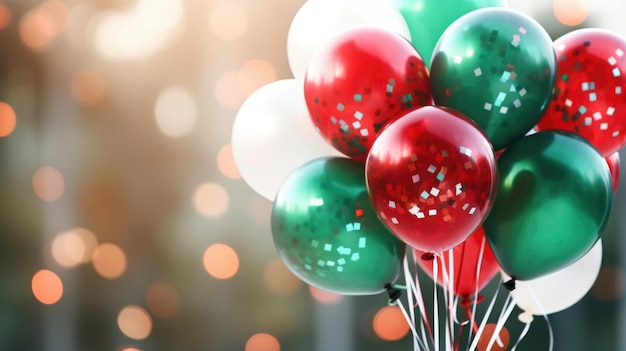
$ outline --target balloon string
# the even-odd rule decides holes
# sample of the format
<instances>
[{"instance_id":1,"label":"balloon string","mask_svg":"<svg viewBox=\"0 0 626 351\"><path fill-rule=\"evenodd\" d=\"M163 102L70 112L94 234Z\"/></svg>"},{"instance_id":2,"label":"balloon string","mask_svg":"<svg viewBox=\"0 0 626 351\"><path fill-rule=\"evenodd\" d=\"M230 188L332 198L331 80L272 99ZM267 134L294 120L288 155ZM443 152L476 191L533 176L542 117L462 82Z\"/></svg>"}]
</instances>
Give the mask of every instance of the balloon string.
<instances>
[{"instance_id":1,"label":"balloon string","mask_svg":"<svg viewBox=\"0 0 626 351\"><path fill-rule=\"evenodd\" d=\"M443 285L443 294L444 304L446 311L444 321L445 326L444 335L446 351L451 351L451 345L453 345L453 339L452 335L453 325L453 320L456 320L456 312L453 306L453 288L452 290L453 275L452 270L448 271L445 262L443 254L439 254L435 256L435 260L440 260L439 265L440 263ZM448 250L449 257L448 262L450 263L453 259L451 255L452 250ZM451 316L455 316L452 319Z\"/></svg>"},{"instance_id":2,"label":"balloon string","mask_svg":"<svg viewBox=\"0 0 626 351\"><path fill-rule=\"evenodd\" d=\"M465 305L465 310L468 317L468 320L472 327L471 329L476 333L478 332L478 327L475 321L473 312L472 311L473 308L470 308L469 304Z\"/></svg>"},{"instance_id":3,"label":"balloon string","mask_svg":"<svg viewBox=\"0 0 626 351\"><path fill-rule=\"evenodd\" d=\"M455 344L454 351L458 351L460 346L461 338L461 337L463 330L464 324L460 324L459 328L458 333Z\"/></svg>"},{"instance_id":4,"label":"balloon string","mask_svg":"<svg viewBox=\"0 0 626 351\"><path fill-rule=\"evenodd\" d=\"M428 349L425 344L424 346L418 336L419 335L416 329L414 324L410 322L410 317L407 312L401 300L397 300L397 304L401 311L411 330L413 338L414 350L415 351L420 351L420 347L422 347L425 351L429 350Z\"/></svg>"},{"instance_id":5,"label":"balloon string","mask_svg":"<svg viewBox=\"0 0 626 351\"><path fill-rule=\"evenodd\" d=\"M469 330L468 341L472 339L472 332L477 333L476 323L473 317L476 313L476 310L478 302L478 296L479 298L478 291L479 279L482 266L486 242L486 237L483 235L477 263L475 281L475 286L474 291L471 317L471 321L473 326L473 328ZM469 308L468 310L465 312L469 312Z\"/></svg>"},{"instance_id":6,"label":"balloon string","mask_svg":"<svg viewBox=\"0 0 626 351\"><path fill-rule=\"evenodd\" d=\"M548 316L539 300L534 291L531 287L527 287L527 289L532 297L535 303L539 308L539 309L547 323L549 335L549 351L553 351L553 347L554 339L553 332L550 320L549 320Z\"/></svg>"},{"instance_id":7,"label":"balloon string","mask_svg":"<svg viewBox=\"0 0 626 351\"><path fill-rule=\"evenodd\" d=\"M513 347L512 347L511 351L515 351L518 346L525 337L527 334L530 328L530 322L529 322L527 323L526 323L524 328L520 334L520 335L517 341Z\"/></svg>"},{"instance_id":8,"label":"balloon string","mask_svg":"<svg viewBox=\"0 0 626 351\"><path fill-rule=\"evenodd\" d=\"M424 330L424 324L428 331L428 335L432 341L433 333L425 306L424 299L422 293L417 266L417 258L414 251L414 254L413 258L414 270L414 274L415 280L409 280L410 285L415 295L418 307L421 313L421 323L420 323L422 339L424 344L428 344L426 337L427 336ZM407 262L405 269L405 274L411 275ZM414 308L416 306L411 306Z\"/></svg>"},{"instance_id":9,"label":"balloon string","mask_svg":"<svg viewBox=\"0 0 626 351\"><path fill-rule=\"evenodd\" d=\"M438 278L438 267L437 260L436 257L433 261L433 278L434 284L433 299L434 327L434 347L435 351L439 351L439 315L437 287L436 283Z\"/></svg>"},{"instance_id":10,"label":"balloon string","mask_svg":"<svg viewBox=\"0 0 626 351\"><path fill-rule=\"evenodd\" d=\"M498 284L496 291L493 296L489 305L481 322L477 332L472 342L468 351L474 351L476 348L483 331L492 311L496 301L499 294L501 284Z\"/></svg>"},{"instance_id":11,"label":"balloon string","mask_svg":"<svg viewBox=\"0 0 626 351\"><path fill-rule=\"evenodd\" d=\"M503 347L504 345L500 337L500 333L505 323L508 319L510 315L516 304L512 301L510 293L505 304L506 308L500 316L497 323L494 331L491 337L486 350L490 350L497 341L499 346Z\"/></svg>"}]
</instances>

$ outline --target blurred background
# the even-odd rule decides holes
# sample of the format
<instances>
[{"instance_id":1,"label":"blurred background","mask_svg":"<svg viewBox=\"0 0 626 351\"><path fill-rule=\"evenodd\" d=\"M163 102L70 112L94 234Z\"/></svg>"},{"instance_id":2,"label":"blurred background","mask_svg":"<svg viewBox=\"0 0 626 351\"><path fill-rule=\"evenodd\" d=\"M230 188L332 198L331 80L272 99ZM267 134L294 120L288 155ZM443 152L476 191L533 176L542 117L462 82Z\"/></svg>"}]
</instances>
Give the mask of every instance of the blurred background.
<instances>
[{"instance_id":1,"label":"blurred background","mask_svg":"<svg viewBox=\"0 0 626 351\"><path fill-rule=\"evenodd\" d=\"M231 156L230 129L240 104L256 89L275 80L291 78L286 55L286 41L290 22L304 0L0 0L0 311L0 350L65 351L237 350L254 351L297 350L301 351L412 350L409 330L398 310L387 306L387 296L342 297L311 288L295 278L281 262L274 248L269 227L271 203L252 191L240 177ZM611 221L603 237L604 253L602 270L591 292L573 308L550 316L556 350L626 350L626 308L624 290L626 241L623 214L626 198L624 186L618 191ZM626 35L626 3L621 0L509 0L509 6L532 15L555 38L578 27L602 27ZM537 317L520 350L547 350L549 330L545 321ZM522 328L514 311L509 328L512 340L516 340Z\"/></svg>"}]
</instances>

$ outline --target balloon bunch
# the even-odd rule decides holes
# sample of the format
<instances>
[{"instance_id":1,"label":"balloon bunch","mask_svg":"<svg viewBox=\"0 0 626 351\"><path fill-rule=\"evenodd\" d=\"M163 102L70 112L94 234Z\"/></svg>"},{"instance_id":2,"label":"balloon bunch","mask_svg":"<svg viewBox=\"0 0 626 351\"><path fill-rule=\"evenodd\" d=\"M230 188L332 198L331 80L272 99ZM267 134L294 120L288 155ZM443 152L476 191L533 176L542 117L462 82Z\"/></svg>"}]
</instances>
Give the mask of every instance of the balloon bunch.
<instances>
[{"instance_id":1,"label":"balloon bunch","mask_svg":"<svg viewBox=\"0 0 626 351\"><path fill-rule=\"evenodd\" d=\"M439 322L429 323L418 283L417 267L442 286L450 318L446 318L446 350L455 347L453 333L457 305L464 306L476 336L467 349L476 349L489 313L478 328L474 314L480 291L500 272L510 293L505 318L516 305L525 312L519 318L529 325L533 315L544 315L568 308L585 295L598 275L602 254L600 237L608 220L619 175L619 150L626 142L626 40L610 31L581 28L554 41L534 19L505 7L502 1L466 0L443 6L441 0L396 0L392 3L374 0L308 0L294 17L288 34L287 53L294 78L273 82L257 90L244 102L235 119L232 135L233 153L243 179L258 193L273 202L271 226L275 247L286 265L302 280L321 289L348 295L367 295L388 292L391 303L400 303L399 292L406 288L409 306L420 306L421 329L412 310L405 315L412 326L416 350L438 343ZM488 347L501 342L495 331ZM403 273L407 283L403 288L396 283Z\"/></svg>"}]
</instances>

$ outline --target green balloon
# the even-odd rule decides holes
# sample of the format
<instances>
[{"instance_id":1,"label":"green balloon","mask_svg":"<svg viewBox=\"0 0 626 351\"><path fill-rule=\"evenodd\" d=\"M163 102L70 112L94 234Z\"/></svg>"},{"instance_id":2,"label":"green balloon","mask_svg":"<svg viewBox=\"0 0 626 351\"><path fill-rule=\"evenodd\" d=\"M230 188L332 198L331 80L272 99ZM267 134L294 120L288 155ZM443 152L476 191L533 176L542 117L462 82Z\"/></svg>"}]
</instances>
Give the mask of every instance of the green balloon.
<instances>
[{"instance_id":1,"label":"green balloon","mask_svg":"<svg viewBox=\"0 0 626 351\"><path fill-rule=\"evenodd\" d=\"M489 8L474 11L458 19L443 34L434 51L431 67L431 87L434 100L436 104L456 109L471 118L483 129L496 150L500 150L522 137L536 125L549 104L556 76L556 59L552 40L543 27L529 16L506 8Z\"/></svg>"},{"instance_id":2,"label":"green balloon","mask_svg":"<svg viewBox=\"0 0 626 351\"><path fill-rule=\"evenodd\" d=\"M429 64L433 51L437 42L447 27L460 17L470 12L481 8L490 7L505 7L504 0L394 0L394 7L399 10L408 26L413 45L418 51L427 65Z\"/></svg>"},{"instance_id":3,"label":"green balloon","mask_svg":"<svg viewBox=\"0 0 626 351\"><path fill-rule=\"evenodd\" d=\"M599 238L608 220L612 203L612 182L608 164L595 148L585 140L572 133L559 131L545 131L528 136L510 146L498 159L499 175L499 186L494 205L484 224L485 232L491 247L502 269L509 275L518 280L530 280L559 270L573 263L590 250Z\"/></svg>"},{"instance_id":4,"label":"green balloon","mask_svg":"<svg viewBox=\"0 0 626 351\"><path fill-rule=\"evenodd\" d=\"M306 163L289 176L278 191L272 210L271 225L275 245L281 258L294 274L310 285L343 295L371 295L383 292L386 284L393 284L399 276L401 263L405 250L405 244L399 240L384 227L371 206L366 188L364 164L347 158L321 158Z\"/></svg>"}]
</instances>

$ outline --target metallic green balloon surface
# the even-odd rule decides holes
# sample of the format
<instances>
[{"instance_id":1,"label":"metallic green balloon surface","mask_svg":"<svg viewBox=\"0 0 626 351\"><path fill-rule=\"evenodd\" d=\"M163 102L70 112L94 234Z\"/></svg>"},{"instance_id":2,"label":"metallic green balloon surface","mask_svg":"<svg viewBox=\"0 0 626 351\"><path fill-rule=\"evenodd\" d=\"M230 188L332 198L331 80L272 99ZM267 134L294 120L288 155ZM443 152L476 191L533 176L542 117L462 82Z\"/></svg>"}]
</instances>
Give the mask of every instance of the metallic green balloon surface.
<instances>
[{"instance_id":1,"label":"metallic green balloon surface","mask_svg":"<svg viewBox=\"0 0 626 351\"><path fill-rule=\"evenodd\" d=\"M284 263L303 281L318 288L345 295L370 295L383 292L387 283L393 284L399 276L401 263L405 250L405 245L386 229L377 217L370 203L365 183L365 171L362 163L346 158L321 158L306 163L294 172L284 183L279 190L272 209L271 226L275 245Z\"/></svg>"},{"instance_id":2,"label":"metallic green balloon surface","mask_svg":"<svg viewBox=\"0 0 626 351\"><path fill-rule=\"evenodd\" d=\"M428 66L435 46L440 37L448 26L456 20L467 13L485 7L502 7L505 5L503 0L394 0L394 6L400 11L408 26L412 38L411 42L418 51Z\"/></svg>"},{"instance_id":3,"label":"metallic green balloon surface","mask_svg":"<svg viewBox=\"0 0 626 351\"><path fill-rule=\"evenodd\" d=\"M434 100L436 104L456 109L474 120L485 132L496 150L501 150L512 142L521 138L536 125L549 104L556 74L556 59L552 41L545 29L533 19L521 13L505 8L488 8L471 12L454 22L443 34L434 51L431 66L431 87Z\"/></svg>"},{"instance_id":4,"label":"metallic green balloon surface","mask_svg":"<svg viewBox=\"0 0 626 351\"><path fill-rule=\"evenodd\" d=\"M533 279L561 269L581 258L596 243L609 218L613 197L610 171L602 156L586 141L570 132L546 131L528 136L511 145L498 159L500 179L498 191L494 206L483 225L491 247L502 269L517 280Z\"/></svg>"}]
</instances>

